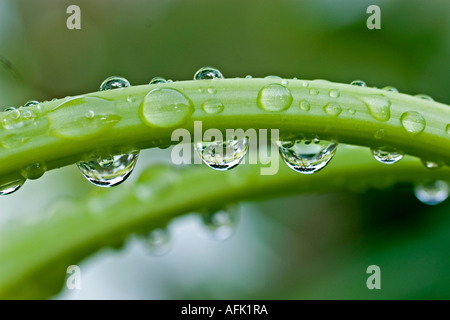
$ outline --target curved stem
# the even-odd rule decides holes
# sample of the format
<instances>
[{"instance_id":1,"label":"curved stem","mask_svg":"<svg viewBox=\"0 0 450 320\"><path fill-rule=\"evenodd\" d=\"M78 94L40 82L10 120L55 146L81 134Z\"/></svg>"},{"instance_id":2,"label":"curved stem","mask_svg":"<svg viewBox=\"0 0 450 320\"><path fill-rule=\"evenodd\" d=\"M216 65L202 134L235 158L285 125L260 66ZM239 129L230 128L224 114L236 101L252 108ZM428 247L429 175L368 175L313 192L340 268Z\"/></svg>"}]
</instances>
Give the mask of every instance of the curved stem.
<instances>
[{"instance_id":1,"label":"curved stem","mask_svg":"<svg viewBox=\"0 0 450 320\"><path fill-rule=\"evenodd\" d=\"M60 290L66 271L67 266L77 264L79 260L105 246L120 247L131 233L144 233L154 228L161 227L177 216L204 208L221 206L231 202L255 199L262 199L298 193L315 192L323 192L348 189L359 192L371 188L386 188L396 183L404 183L419 182L425 179L439 179L450 180L450 169L446 168L435 170L426 169L417 159L407 156L395 165L384 165L374 160L369 149L341 146L327 168L312 175L301 175L282 165L277 175L265 176L259 174L260 166L254 165L242 165L235 169L225 172L214 171L204 166L191 166L184 168L171 167L164 165L155 165L144 171L137 182L128 188L96 189L89 196L63 203L59 211L27 228L21 225L5 226L0 233L0 298L40 298L52 295Z\"/></svg>"},{"instance_id":2,"label":"curved stem","mask_svg":"<svg viewBox=\"0 0 450 320\"><path fill-rule=\"evenodd\" d=\"M185 128L193 132L193 121L202 120L203 129L214 128L222 130L239 128L246 129L279 128L281 137L294 137L302 134L316 135L323 139L332 139L344 143L366 146L389 146L398 148L408 154L439 162L450 163L450 136L446 130L450 117L450 107L440 103L389 91L322 81L267 79L226 79L222 80L183 81L170 83L138 86L94 93L51 101L13 111L2 113L0 118L3 128L0 132L0 162L0 182L10 181L20 176L20 171L30 164L39 163L49 170L77 162L93 150L106 149L116 152L121 152L135 148L145 148L170 144L171 133L177 128ZM202 104L211 99L224 105L223 112L209 114L203 110ZM258 104L258 98L263 87L274 85L262 94L262 99ZM309 110L299 107L302 102L309 105ZM148 93L158 88L166 88L153 94ZM286 99L286 91L292 98ZM404 118L407 112L413 116ZM288 91L280 90L283 85Z\"/></svg>"}]
</instances>

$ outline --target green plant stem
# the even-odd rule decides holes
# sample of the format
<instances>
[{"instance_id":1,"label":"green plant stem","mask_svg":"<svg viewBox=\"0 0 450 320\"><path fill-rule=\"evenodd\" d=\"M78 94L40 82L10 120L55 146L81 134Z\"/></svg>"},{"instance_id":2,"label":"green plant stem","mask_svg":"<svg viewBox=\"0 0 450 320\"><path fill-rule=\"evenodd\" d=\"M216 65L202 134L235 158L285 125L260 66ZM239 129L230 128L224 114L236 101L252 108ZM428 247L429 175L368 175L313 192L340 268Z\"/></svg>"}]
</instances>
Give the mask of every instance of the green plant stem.
<instances>
[{"instance_id":1,"label":"green plant stem","mask_svg":"<svg viewBox=\"0 0 450 320\"><path fill-rule=\"evenodd\" d=\"M110 189L96 188L89 196L62 203L52 216L48 216L32 225L7 225L0 231L0 298L41 298L51 296L59 291L63 283L67 266L75 264L88 255L106 246L120 247L131 233L144 233L155 228L164 226L172 219L183 214L238 201L264 199L300 193L327 192L342 190L349 190L360 192L373 188L385 189L396 183L414 183L429 179L439 179L450 180L450 169L446 168L435 170L426 169L416 158L406 157L394 165L384 165L374 160L369 149L341 146L333 159L325 169L312 175L304 175L297 173L282 165L277 175L263 176L259 174L260 165L242 165L230 171L222 172L215 171L203 165L193 165L182 168L158 165L148 168L134 185L120 186Z\"/></svg>"},{"instance_id":2,"label":"green plant stem","mask_svg":"<svg viewBox=\"0 0 450 320\"><path fill-rule=\"evenodd\" d=\"M97 92L75 97L46 102L28 108L39 116L33 121L18 128L6 129L4 124L11 112L4 112L0 117L4 127L0 132L0 162L0 183L4 183L20 176L20 172L24 167L37 162L45 165L48 170L80 161L86 154L98 149L107 149L118 153L135 147L139 149L170 144L171 134L175 128L186 128L192 132L194 120L202 120L203 130L214 128L222 130L238 128L247 129L273 128L280 129L281 137L291 137L302 134L316 135L323 139L332 139L345 143L371 147L378 146L389 146L396 147L408 154L439 162L450 163L450 135L445 131L450 119L450 106L406 95L373 88L368 88L322 81L289 80L286 86L292 94L293 102L287 110L275 112L262 110L257 104L258 93L264 86L283 81L275 79L227 79L218 80L184 81L162 84L137 86L109 91ZM145 97L151 90L162 87L178 89L193 102L194 113L182 123L170 128L150 127L143 122L139 115L139 109ZM409 134L402 126L401 116L408 111L420 112L426 122L425 131L416 135ZM390 118L386 121L377 120L370 114L365 101L372 101L376 109L378 101L374 98L384 97L390 101ZM220 100L224 106L223 113L209 114L202 109L202 102L212 98ZM323 108L330 102L337 102L343 111L337 116L327 114ZM301 100L309 101L311 107L309 111L303 111L299 106ZM98 118L89 121L85 113L92 110ZM329 94L332 89L339 90L339 98L333 98ZM315 96L310 93L311 88L319 91ZM208 93L208 88L214 88L215 94ZM64 135L54 134L64 129ZM156 101L163 104L167 101Z\"/></svg>"}]
</instances>

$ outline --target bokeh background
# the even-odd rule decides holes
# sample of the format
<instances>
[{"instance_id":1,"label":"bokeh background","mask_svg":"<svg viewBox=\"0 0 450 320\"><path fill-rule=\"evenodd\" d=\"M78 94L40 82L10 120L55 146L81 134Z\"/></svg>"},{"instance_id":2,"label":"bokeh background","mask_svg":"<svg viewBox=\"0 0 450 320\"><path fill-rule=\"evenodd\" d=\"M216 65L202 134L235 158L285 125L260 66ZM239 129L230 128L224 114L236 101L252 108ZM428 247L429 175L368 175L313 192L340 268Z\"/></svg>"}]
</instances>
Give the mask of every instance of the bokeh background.
<instances>
[{"instance_id":1,"label":"bokeh background","mask_svg":"<svg viewBox=\"0 0 450 320\"><path fill-rule=\"evenodd\" d=\"M203 66L216 66L227 77L276 75L289 78L322 79L345 83L362 78L369 86L382 87L391 85L409 94L425 93L449 105L450 1L416 1L253 0L207 0L127 0L66 1L62 0L0 0L0 107L18 106L31 99L40 101L95 91L104 79L112 75L124 76L133 84L146 84L156 75L175 80L191 80L196 70ZM389 299L450 298L450 202L435 207L425 206L416 200L409 186L381 191L370 190L360 194L346 193L302 195L241 204L239 224L233 237L225 241L213 241L206 236L198 216L191 214L175 220L170 226L172 251L161 257L152 256L143 241L133 238L120 250L106 248L84 260L80 265L82 272L82 290L64 290L53 299L272 299L350 298ZM17 219L39 219L56 200L94 188L71 166L45 174L42 179L27 182L17 193L1 199L0 224ZM138 172L150 164L170 161L170 150L143 150L136 171ZM382 289L371 291L366 288L366 267L372 264L380 265L382 272ZM371 3L381 6L381 30L368 30L366 9ZM67 6L75 4L81 7L81 30L66 29ZM120 187L133 183L135 174Z\"/></svg>"}]
</instances>

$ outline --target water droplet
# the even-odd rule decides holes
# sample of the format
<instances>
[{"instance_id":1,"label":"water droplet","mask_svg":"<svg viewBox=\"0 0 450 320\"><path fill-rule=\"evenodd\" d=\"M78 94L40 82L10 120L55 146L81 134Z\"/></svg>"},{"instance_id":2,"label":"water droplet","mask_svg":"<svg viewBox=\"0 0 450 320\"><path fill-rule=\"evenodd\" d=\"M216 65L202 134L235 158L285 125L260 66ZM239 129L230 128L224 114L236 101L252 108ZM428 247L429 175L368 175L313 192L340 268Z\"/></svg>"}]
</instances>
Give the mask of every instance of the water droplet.
<instances>
[{"instance_id":1,"label":"water droplet","mask_svg":"<svg viewBox=\"0 0 450 320\"><path fill-rule=\"evenodd\" d=\"M326 105L325 104L324 108L323 108L326 113L333 116L338 116L342 111L342 109L338 103L334 102L331 102Z\"/></svg>"},{"instance_id":2,"label":"water droplet","mask_svg":"<svg viewBox=\"0 0 450 320\"><path fill-rule=\"evenodd\" d=\"M300 109L304 111L309 111L311 107L310 103L306 100L301 100L300 103Z\"/></svg>"},{"instance_id":3,"label":"water droplet","mask_svg":"<svg viewBox=\"0 0 450 320\"><path fill-rule=\"evenodd\" d=\"M127 96L127 102L132 103L136 101L136 98L132 95L131 94Z\"/></svg>"},{"instance_id":4,"label":"water droplet","mask_svg":"<svg viewBox=\"0 0 450 320\"><path fill-rule=\"evenodd\" d=\"M199 89L198 87L198 91L201 93L203 93L207 90L206 89L201 87Z\"/></svg>"},{"instance_id":5,"label":"water droplet","mask_svg":"<svg viewBox=\"0 0 450 320\"><path fill-rule=\"evenodd\" d=\"M382 139L384 137L385 131L384 129L381 129L377 130L374 134L374 138L377 139Z\"/></svg>"},{"instance_id":6,"label":"water droplet","mask_svg":"<svg viewBox=\"0 0 450 320\"><path fill-rule=\"evenodd\" d=\"M92 110L88 110L85 115L85 117L89 119L93 119L95 115L95 112Z\"/></svg>"},{"instance_id":7,"label":"water droplet","mask_svg":"<svg viewBox=\"0 0 450 320\"><path fill-rule=\"evenodd\" d=\"M278 112L283 111L289 108L291 104L293 99L290 91L285 87L279 84L269 84L261 89L258 94L257 99L257 104L262 110L274 112Z\"/></svg>"},{"instance_id":8,"label":"water droplet","mask_svg":"<svg viewBox=\"0 0 450 320\"><path fill-rule=\"evenodd\" d=\"M149 92L144 99L143 103L140 105L139 114L142 121L149 126L167 128L173 127L184 123L191 115L194 111L194 107L191 101L181 92L172 88L158 88Z\"/></svg>"},{"instance_id":9,"label":"water droplet","mask_svg":"<svg viewBox=\"0 0 450 320\"><path fill-rule=\"evenodd\" d=\"M419 134L424 131L426 123L425 120L421 114L417 112L413 111L409 111L404 113L403 113L401 117L401 121L402 125L406 131L413 135L415 135Z\"/></svg>"},{"instance_id":10,"label":"water droplet","mask_svg":"<svg viewBox=\"0 0 450 320\"><path fill-rule=\"evenodd\" d=\"M31 100L27 102L24 104L24 107L29 107L34 105L38 105L39 103L40 102L33 100Z\"/></svg>"},{"instance_id":11,"label":"water droplet","mask_svg":"<svg viewBox=\"0 0 450 320\"><path fill-rule=\"evenodd\" d=\"M40 162L36 162L38 163L31 164L27 166L21 170L21 175L26 179L28 179L33 180L38 179L43 176L46 171L46 165Z\"/></svg>"},{"instance_id":12,"label":"water droplet","mask_svg":"<svg viewBox=\"0 0 450 320\"><path fill-rule=\"evenodd\" d=\"M266 79L280 80L282 79L281 77L274 75L269 75L263 78Z\"/></svg>"},{"instance_id":13,"label":"water droplet","mask_svg":"<svg viewBox=\"0 0 450 320\"><path fill-rule=\"evenodd\" d=\"M436 205L441 203L447 199L449 195L450 190L448 182L437 180L439 181L428 182L417 185L414 189L414 193L417 199L423 203L429 205Z\"/></svg>"},{"instance_id":14,"label":"water droplet","mask_svg":"<svg viewBox=\"0 0 450 320\"><path fill-rule=\"evenodd\" d=\"M149 82L150 86L152 84L162 84L167 82L168 81L164 78L160 77L155 77Z\"/></svg>"},{"instance_id":15,"label":"water droplet","mask_svg":"<svg viewBox=\"0 0 450 320\"><path fill-rule=\"evenodd\" d=\"M351 82L350 85L358 86L362 87L366 87L367 86L365 82L361 80L355 80Z\"/></svg>"},{"instance_id":16,"label":"water droplet","mask_svg":"<svg viewBox=\"0 0 450 320\"><path fill-rule=\"evenodd\" d=\"M199 142L194 143L194 148L202 158L203 162L213 169L221 171L229 170L237 166L247 153L248 149L248 141L246 137L242 139L235 139L227 141Z\"/></svg>"},{"instance_id":17,"label":"water droplet","mask_svg":"<svg viewBox=\"0 0 450 320\"><path fill-rule=\"evenodd\" d=\"M219 113L223 111L224 107L220 100L216 99L207 99L202 105L203 110L208 113L211 114L215 114Z\"/></svg>"},{"instance_id":18,"label":"water droplet","mask_svg":"<svg viewBox=\"0 0 450 320\"><path fill-rule=\"evenodd\" d=\"M391 101L383 95L379 94L372 95L368 95L359 97L358 99L363 102L366 106L369 112L374 119L381 121L386 121L390 119L391 113L390 114Z\"/></svg>"},{"instance_id":19,"label":"water droplet","mask_svg":"<svg viewBox=\"0 0 450 320\"><path fill-rule=\"evenodd\" d=\"M135 167L139 152L135 151L126 154L101 156L93 157L92 160L78 162L77 165L79 169L86 179L97 186L104 187L112 187L121 183L127 179Z\"/></svg>"},{"instance_id":20,"label":"water droplet","mask_svg":"<svg viewBox=\"0 0 450 320\"><path fill-rule=\"evenodd\" d=\"M389 86L387 86L382 89L390 92L398 93L399 92L395 87Z\"/></svg>"},{"instance_id":21,"label":"water droplet","mask_svg":"<svg viewBox=\"0 0 450 320\"><path fill-rule=\"evenodd\" d=\"M254 78L250 75L248 75L244 77L246 78L244 79L250 79Z\"/></svg>"},{"instance_id":22,"label":"water droplet","mask_svg":"<svg viewBox=\"0 0 450 320\"><path fill-rule=\"evenodd\" d=\"M308 87L309 86L309 82L305 80L302 80L301 82L301 86L304 87Z\"/></svg>"},{"instance_id":23,"label":"water droplet","mask_svg":"<svg viewBox=\"0 0 450 320\"><path fill-rule=\"evenodd\" d=\"M333 98L338 98L340 95L340 91L336 89L331 89L329 92L329 96Z\"/></svg>"},{"instance_id":24,"label":"water droplet","mask_svg":"<svg viewBox=\"0 0 450 320\"><path fill-rule=\"evenodd\" d=\"M214 87L209 87L207 90L209 94L215 94L217 93L217 89Z\"/></svg>"},{"instance_id":25,"label":"water droplet","mask_svg":"<svg viewBox=\"0 0 450 320\"><path fill-rule=\"evenodd\" d=\"M168 83L173 83L173 80L172 79L168 79L167 82Z\"/></svg>"},{"instance_id":26,"label":"water droplet","mask_svg":"<svg viewBox=\"0 0 450 320\"><path fill-rule=\"evenodd\" d=\"M382 163L387 164L391 164L395 163L399 161L403 158L404 154L403 152L399 151L395 148L389 147L378 147L380 148L375 148L371 149L373 155L376 160Z\"/></svg>"},{"instance_id":27,"label":"water droplet","mask_svg":"<svg viewBox=\"0 0 450 320\"><path fill-rule=\"evenodd\" d=\"M311 88L309 91L310 95L318 95L319 93L320 92L316 89L315 88Z\"/></svg>"},{"instance_id":28,"label":"water droplet","mask_svg":"<svg viewBox=\"0 0 450 320\"><path fill-rule=\"evenodd\" d=\"M435 101L434 100L431 96L424 94L418 94L414 96L425 100L431 101Z\"/></svg>"},{"instance_id":29,"label":"water droplet","mask_svg":"<svg viewBox=\"0 0 450 320\"><path fill-rule=\"evenodd\" d=\"M168 253L171 248L171 244L169 232L165 229L159 228L153 230L147 234L144 238L144 243L151 254L155 256L162 256Z\"/></svg>"},{"instance_id":30,"label":"water droplet","mask_svg":"<svg viewBox=\"0 0 450 320\"><path fill-rule=\"evenodd\" d=\"M288 82L286 79L282 79L284 80L281 80L281 84L284 86L285 86L289 83Z\"/></svg>"},{"instance_id":31,"label":"water droplet","mask_svg":"<svg viewBox=\"0 0 450 320\"><path fill-rule=\"evenodd\" d=\"M310 140L283 141L279 141L279 152L288 166L292 169L303 174L311 174L316 172L325 167L334 155L337 147L337 143L328 141L321 141L317 139L314 139L312 144Z\"/></svg>"},{"instance_id":32,"label":"water droplet","mask_svg":"<svg viewBox=\"0 0 450 320\"><path fill-rule=\"evenodd\" d=\"M45 115L50 125L50 134L56 137L79 141L88 139L96 136L114 127L121 119L115 109L115 102L104 99L90 96L85 96L68 100L64 102L55 109Z\"/></svg>"},{"instance_id":33,"label":"water droplet","mask_svg":"<svg viewBox=\"0 0 450 320\"><path fill-rule=\"evenodd\" d=\"M210 210L206 213L201 216L203 224L207 230L208 234L212 239L222 241L230 238L234 234L238 224L239 216L239 211L237 206L233 205L230 205L225 208L217 210Z\"/></svg>"},{"instance_id":34,"label":"water droplet","mask_svg":"<svg viewBox=\"0 0 450 320\"><path fill-rule=\"evenodd\" d=\"M348 108L347 111L349 113L352 115L356 114L356 110L353 108Z\"/></svg>"},{"instance_id":35,"label":"water droplet","mask_svg":"<svg viewBox=\"0 0 450 320\"><path fill-rule=\"evenodd\" d=\"M8 182L1 185L0 186L0 195L8 195L13 193L16 191L25 183L26 179L22 178L19 178L19 179Z\"/></svg>"},{"instance_id":36,"label":"water droplet","mask_svg":"<svg viewBox=\"0 0 450 320\"><path fill-rule=\"evenodd\" d=\"M127 87L131 86L128 80L122 77L114 76L108 78L103 81L100 87L100 91L102 91L116 89Z\"/></svg>"},{"instance_id":37,"label":"water droplet","mask_svg":"<svg viewBox=\"0 0 450 320\"><path fill-rule=\"evenodd\" d=\"M203 67L196 72L194 76L194 80L213 80L222 79L224 78L221 72L217 69L210 67Z\"/></svg>"},{"instance_id":38,"label":"water droplet","mask_svg":"<svg viewBox=\"0 0 450 320\"><path fill-rule=\"evenodd\" d=\"M439 162L431 161L423 159L421 159L422 162L425 167L429 169L438 169L442 167L443 165L443 163Z\"/></svg>"},{"instance_id":39,"label":"water droplet","mask_svg":"<svg viewBox=\"0 0 450 320\"><path fill-rule=\"evenodd\" d=\"M21 134L17 134L13 134L7 135L2 138L1 141L2 146L8 149L11 149L19 147L25 143L30 140L30 137L25 137L25 136Z\"/></svg>"}]
</instances>

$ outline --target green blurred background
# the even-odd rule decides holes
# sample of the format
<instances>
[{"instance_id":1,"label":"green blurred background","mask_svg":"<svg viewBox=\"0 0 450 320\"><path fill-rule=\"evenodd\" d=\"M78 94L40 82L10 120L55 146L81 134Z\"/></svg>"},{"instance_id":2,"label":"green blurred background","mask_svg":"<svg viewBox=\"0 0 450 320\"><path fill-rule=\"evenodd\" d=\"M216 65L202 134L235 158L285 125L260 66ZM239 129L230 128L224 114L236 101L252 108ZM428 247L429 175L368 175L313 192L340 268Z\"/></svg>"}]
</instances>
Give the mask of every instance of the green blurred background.
<instances>
[{"instance_id":1,"label":"green blurred background","mask_svg":"<svg viewBox=\"0 0 450 320\"><path fill-rule=\"evenodd\" d=\"M46 100L95 91L104 79L112 75L124 76L133 84L144 84L157 75L179 81L192 79L194 72L202 66L218 67L226 77L261 77L273 74L288 78L319 79L348 83L361 78L370 86L381 87L391 85L408 94L426 93L436 100L449 104L450 1L412 1L257 0L125 1L107 0L73 1L51 0L0 0L0 107L17 106L31 99ZM55 299L125 299L129 298L170 299L233 299L364 298L387 299L450 298L450 218L448 201L436 207L427 207L416 200L408 186L388 190L351 194L308 195L241 204L241 220L233 238L218 243L203 237L199 219L193 214L177 220L170 227L173 250L162 258L149 255L143 243L133 238L122 250L105 249L82 262L82 290L64 290ZM40 180L28 182L15 194L2 199L0 224L16 219L40 219L57 199L92 188L72 166L48 173ZM153 162L169 162L170 150L147 150L142 153L136 172ZM382 290L369 291L366 286L366 268L372 264L380 265L382 273ZM81 7L81 30L66 29L67 6L75 4ZM381 30L368 30L366 9L372 3L381 7ZM133 177L122 186L133 183Z\"/></svg>"}]
</instances>

